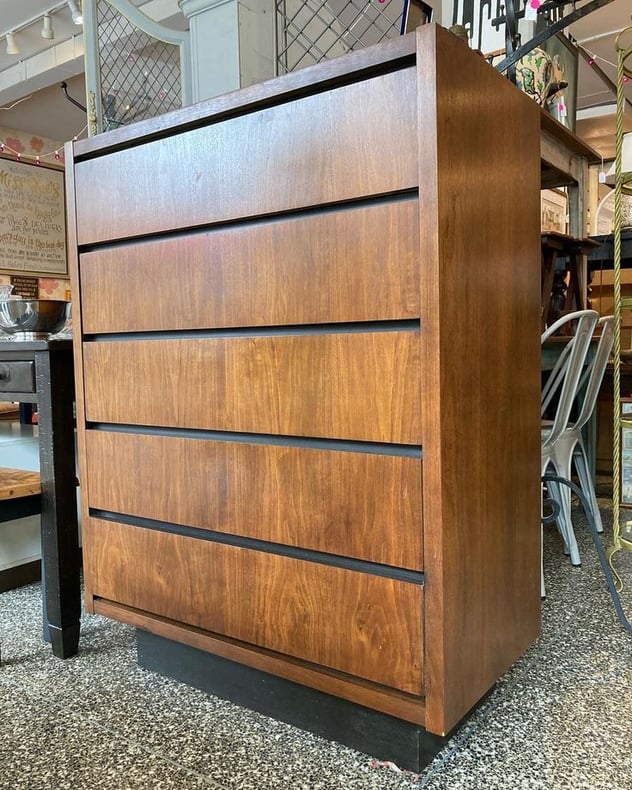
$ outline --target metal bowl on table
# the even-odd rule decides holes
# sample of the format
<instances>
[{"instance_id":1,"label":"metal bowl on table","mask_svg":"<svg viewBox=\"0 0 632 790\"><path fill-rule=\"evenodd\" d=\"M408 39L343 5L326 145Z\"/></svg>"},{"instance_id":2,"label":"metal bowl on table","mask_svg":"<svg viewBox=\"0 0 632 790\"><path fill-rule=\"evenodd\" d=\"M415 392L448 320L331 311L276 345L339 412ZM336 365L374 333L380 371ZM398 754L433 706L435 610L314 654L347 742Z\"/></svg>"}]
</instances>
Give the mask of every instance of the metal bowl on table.
<instances>
[{"instance_id":1,"label":"metal bowl on table","mask_svg":"<svg viewBox=\"0 0 632 790\"><path fill-rule=\"evenodd\" d=\"M9 299L0 301L0 330L16 339L28 340L45 339L50 335L60 331L70 316L71 302L60 300L38 299Z\"/></svg>"}]
</instances>

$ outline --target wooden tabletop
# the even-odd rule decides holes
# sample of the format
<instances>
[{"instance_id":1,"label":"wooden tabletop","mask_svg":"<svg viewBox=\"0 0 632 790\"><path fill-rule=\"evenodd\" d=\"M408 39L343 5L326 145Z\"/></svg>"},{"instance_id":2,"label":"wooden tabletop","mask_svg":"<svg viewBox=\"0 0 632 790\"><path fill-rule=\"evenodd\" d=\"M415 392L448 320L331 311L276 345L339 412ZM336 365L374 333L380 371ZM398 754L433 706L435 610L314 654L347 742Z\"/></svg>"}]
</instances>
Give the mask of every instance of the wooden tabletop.
<instances>
[{"instance_id":1,"label":"wooden tabletop","mask_svg":"<svg viewBox=\"0 0 632 790\"><path fill-rule=\"evenodd\" d=\"M578 238L554 231L546 231L541 234L541 238L542 244L556 250L560 250L568 252L578 251L583 253L587 253L591 250L600 246L598 241L592 238Z\"/></svg>"},{"instance_id":2,"label":"wooden tabletop","mask_svg":"<svg viewBox=\"0 0 632 790\"><path fill-rule=\"evenodd\" d=\"M0 500L8 500L41 493L40 475L36 472L19 470L10 468L0 468Z\"/></svg>"}]
</instances>

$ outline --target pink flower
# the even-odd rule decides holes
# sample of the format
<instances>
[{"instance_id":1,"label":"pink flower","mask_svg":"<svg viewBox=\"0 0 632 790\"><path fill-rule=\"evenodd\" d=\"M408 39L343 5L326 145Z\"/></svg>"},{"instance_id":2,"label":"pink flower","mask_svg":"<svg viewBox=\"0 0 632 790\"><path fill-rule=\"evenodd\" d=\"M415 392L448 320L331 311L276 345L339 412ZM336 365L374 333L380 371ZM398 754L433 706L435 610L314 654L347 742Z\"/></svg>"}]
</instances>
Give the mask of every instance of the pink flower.
<instances>
[{"instance_id":1,"label":"pink flower","mask_svg":"<svg viewBox=\"0 0 632 790\"><path fill-rule=\"evenodd\" d=\"M39 137L32 137L30 141L30 145L32 150L39 153L43 150L44 144L43 140Z\"/></svg>"},{"instance_id":2,"label":"pink flower","mask_svg":"<svg viewBox=\"0 0 632 790\"><path fill-rule=\"evenodd\" d=\"M25 151L25 147L22 142L17 138L10 137L6 139L5 143L7 147L16 152L21 153Z\"/></svg>"},{"instance_id":3,"label":"pink flower","mask_svg":"<svg viewBox=\"0 0 632 790\"><path fill-rule=\"evenodd\" d=\"M53 295L57 288L59 284L58 280L54 279L46 278L39 278L39 286L40 294L49 296Z\"/></svg>"}]
</instances>

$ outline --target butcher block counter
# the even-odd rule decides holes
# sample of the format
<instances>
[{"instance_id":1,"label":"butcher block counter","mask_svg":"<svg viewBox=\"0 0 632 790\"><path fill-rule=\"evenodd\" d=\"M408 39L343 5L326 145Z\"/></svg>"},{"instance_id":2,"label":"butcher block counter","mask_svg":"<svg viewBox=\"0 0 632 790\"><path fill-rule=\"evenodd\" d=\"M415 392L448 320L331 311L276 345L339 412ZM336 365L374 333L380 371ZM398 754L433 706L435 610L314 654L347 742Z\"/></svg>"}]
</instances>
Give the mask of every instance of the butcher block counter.
<instances>
[{"instance_id":1,"label":"butcher block counter","mask_svg":"<svg viewBox=\"0 0 632 790\"><path fill-rule=\"evenodd\" d=\"M407 36L147 121L73 143L66 148L80 458L87 609L138 627L141 659L156 667L179 647L198 668L198 682L213 691L414 768L427 759L427 743L437 746L540 633L539 372L540 359L539 108L445 30L430 24ZM369 716L366 739L336 722ZM265 679L275 690L266 704L256 690Z\"/></svg>"}]
</instances>

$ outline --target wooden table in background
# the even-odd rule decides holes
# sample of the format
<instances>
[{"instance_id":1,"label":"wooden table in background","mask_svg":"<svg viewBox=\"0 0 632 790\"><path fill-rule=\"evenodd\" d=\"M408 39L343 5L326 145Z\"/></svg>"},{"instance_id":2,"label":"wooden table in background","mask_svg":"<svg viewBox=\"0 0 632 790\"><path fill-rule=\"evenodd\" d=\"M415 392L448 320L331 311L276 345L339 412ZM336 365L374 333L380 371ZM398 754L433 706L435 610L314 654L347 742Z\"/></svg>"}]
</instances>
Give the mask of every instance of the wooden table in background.
<instances>
[{"instance_id":1,"label":"wooden table in background","mask_svg":"<svg viewBox=\"0 0 632 790\"><path fill-rule=\"evenodd\" d=\"M0 401L36 403L38 410L41 492L41 523L42 567L45 625L55 656L64 658L77 654L80 625L80 562L79 558L73 406L74 392L72 341L64 339L29 341L0 341Z\"/></svg>"},{"instance_id":2,"label":"wooden table in background","mask_svg":"<svg viewBox=\"0 0 632 790\"><path fill-rule=\"evenodd\" d=\"M563 314L572 310L586 309L587 304L587 295L584 283L584 256L600 245L591 238L578 238L555 232L546 232L541 235L542 257L542 331ZM555 274L560 258L567 261L564 273L568 272L569 276L568 288L562 289L563 303L556 307L554 298Z\"/></svg>"}]
</instances>

